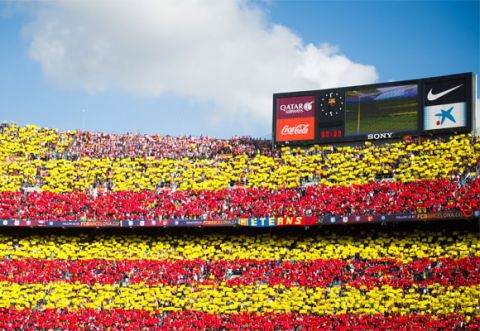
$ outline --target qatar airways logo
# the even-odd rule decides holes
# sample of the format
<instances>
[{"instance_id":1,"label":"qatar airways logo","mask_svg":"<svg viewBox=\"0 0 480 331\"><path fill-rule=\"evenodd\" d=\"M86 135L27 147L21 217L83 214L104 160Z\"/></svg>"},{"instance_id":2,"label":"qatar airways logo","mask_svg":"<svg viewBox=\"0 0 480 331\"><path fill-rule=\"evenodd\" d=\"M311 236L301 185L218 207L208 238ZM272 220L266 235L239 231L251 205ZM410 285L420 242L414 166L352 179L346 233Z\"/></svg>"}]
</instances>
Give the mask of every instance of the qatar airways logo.
<instances>
[{"instance_id":1,"label":"qatar airways logo","mask_svg":"<svg viewBox=\"0 0 480 331\"><path fill-rule=\"evenodd\" d=\"M277 103L277 114L278 118L283 118L306 117L313 117L315 109L315 96L302 96L298 97L278 98Z\"/></svg>"},{"instance_id":2,"label":"qatar airways logo","mask_svg":"<svg viewBox=\"0 0 480 331\"><path fill-rule=\"evenodd\" d=\"M290 126L287 124L288 125L284 125L281 131L281 134L284 135L304 135L308 134L309 130L309 124L299 124L295 126Z\"/></svg>"},{"instance_id":3,"label":"qatar airways logo","mask_svg":"<svg viewBox=\"0 0 480 331\"><path fill-rule=\"evenodd\" d=\"M296 114L310 111L313 109L313 105L314 101L310 101L310 102L295 104L285 104L280 106L280 110L286 113L287 114Z\"/></svg>"}]
</instances>

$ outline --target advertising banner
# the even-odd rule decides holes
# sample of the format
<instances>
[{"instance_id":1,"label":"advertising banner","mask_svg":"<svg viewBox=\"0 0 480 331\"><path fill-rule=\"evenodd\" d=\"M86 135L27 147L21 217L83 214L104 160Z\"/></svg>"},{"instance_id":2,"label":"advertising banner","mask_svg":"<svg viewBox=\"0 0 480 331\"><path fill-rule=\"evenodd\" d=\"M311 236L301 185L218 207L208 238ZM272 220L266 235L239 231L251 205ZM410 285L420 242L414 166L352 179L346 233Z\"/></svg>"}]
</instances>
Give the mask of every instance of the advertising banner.
<instances>
[{"instance_id":1,"label":"advertising banner","mask_svg":"<svg viewBox=\"0 0 480 331\"><path fill-rule=\"evenodd\" d=\"M146 221L132 220L128 220L126 221L122 221L121 224L122 227L159 227L166 226L168 225L168 221L152 220Z\"/></svg>"},{"instance_id":2,"label":"advertising banner","mask_svg":"<svg viewBox=\"0 0 480 331\"><path fill-rule=\"evenodd\" d=\"M313 140L315 137L315 117L309 118L303 118L281 119L277 120L277 129L276 136L278 141L288 141L309 140Z\"/></svg>"},{"instance_id":3,"label":"advertising banner","mask_svg":"<svg viewBox=\"0 0 480 331\"><path fill-rule=\"evenodd\" d=\"M424 130L428 131L444 129L458 128L467 126L467 80L463 77L459 79L448 79L430 80L425 83L424 112Z\"/></svg>"},{"instance_id":4,"label":"advertising banner","mask_svg":"<svg viewBox=\"0 0 480 331\"><path fill-rule=\"evenodd\" d=\"M297 96L299 97L294 97L278 98L277 103L277 119L282 119L306 117L315 117L315 96Z\"/></svg>"},{"instance_id":5,"label":"advertising banner","mask_svg":"<svg viewBox=\"0 0 480 331\"><path fill-rule=\"evenodd\" d=\"M206 221L198 220L185 220L177 219L173 220L149 221L132 220L118 221L114 220L106 221L62 221L40 220L14 220L10 219L0 220L0 226L15 227L96 227L189 227L216 226L220 227L229 226L270 227L283 226L302 226L321 225L367 223L390 222L404 222L415 221L477 219L480 218L480 210L472 210L467 213L457 210L450 210L433 213L419 213L387 215L336 216L312 217L283 217L243 218L235 220L210 220Z\"/></svg>"},{"instance_id":6,"label":"advertising banner","mask_svg":"<svg viewBox=\"0 0 480 331\"><path fill-rule=\"evenodd\" d=\"M454 210L449 210L451 211L446 211L434 213L422 213L416 214L416 218L420 220L425 220L444 219L451 219L466 218L468 217L461 212L462 211Z\"/></svg>"},{"instance_id":7,"label":"advertising banner","mask_svg":"<svg viewBox=\"0 0 480 331\"><path fill-rule=\"evenodd\" d=\"M194 226L198 227L202 225L203 221L201 220L188 220L177 219L173 220L169 220L168 225L169 226L173 227L177 226L182 227L187 227Z\"/></svg>"},{"instance_id":8,"label":"advertising banner","mask_svg":"<svg viewBox=\"0 0 480 331\"><path fill-rule=\"evenodd\" d=\"M82 222L84 221L49 221L47 225L49 226L53 226L70 227L80 227ZM118 226L119 223L117 221L115 226Z\"/></svg>"},{"instance_id":9,"label":"advertising banner","mask_svg":"<svg viewBox=\"0 0 480 331\"><path fill-rule=\"evenodd\" d=\"M317 221L317 217L278 217L276 220L276 226L306 226L315 225Z\"/></svg>"},{"instance_id":10,"label":"advertising banner","mask_svg":"<svg viewBox=\"0 0 480 331\"><path fill-rule=\"evenodd\" d=\"M116 220L112 220L108 221L81 221L79 225L81 227L118 227L120 226L120 222Z\"/></svg>"},{"instance_id":11,"label":"advertising banner","mask_svg":"<svg viewBox=\"0 0 480 331\"><path fill-rule=\"evenodd\" d=\"M232 226L236 225L236 224L235 220L205 220L207 221L203 221L202 226L209 227L219 227L228 226Z\"/></svg>"},{"instance_id":12,"label":"advertising banner","mask_svg":"<svg viewBox=\"0 0 480 331\"><path fill-rule=\"evenodd\" d=\"M467 125L466 110L466 102L462 102L460 103L455 103L431 106L425 107L424 112L424 130L433 130L463 127Z\"/></svg>"},{"instance_id":13,"label":"advertising banner","mask_svg":"<svg viewBox=\"0 0 480 331\"><path fill-rule=\"evenodd\" d=\"M425 82L425 100L424 102L425 106L441 105L460 102L465 102L467 99L467 89L466 87L467 83L465 77L449 79L448 77L438 77L438 79L430 79Z\"/></svg>"},{"instance_id":14,"label":"advertising banner","mask_svg":"<svg viewBox=\"0 0 480 331\"><path fill-rule=\"evenodd\" d=\"M122 221L121 224L122 227L188 227L193 226L200 227L203 221L199 220L194 220L172 219L166 219L162 220L154 220L148 221L130 220Z\"/></svg>"},{"instance_id":15,"label":"advertising banner","mask_svg":"<svg viewBox=\"0 0 480 331\"><path fill-rule=\"evenodd\" d=\"M239 219L237 220L237 224L242 226L257 227L272 227L276 226L276 219L273 217L264 217L262 218L245 218Z\"/></svg>"},{"instance_id":16,"label":"advertising banner","mask_svg":"<svg viewBox=\"0 0 480 331\"><path fill-rule=\"evenodd\" d=\"M331 224L342 224L361 223L384 222L399 222L418 221L437 220L460 219L468 219L480 217L480 211L472 211L472 215L464 215L460 210L449 210L451 211L446 211L434 213L420 213L406 214L384 215L373 215L351 216L330 216L318 218L316 224L322 224L326 225Z\"/></svg>"},{"instance_id":17,"label":"advertising banner","mask_svg":"<svg viewBox=\"0 0 480 331\"><path fill-rule=\"evenodd\" d=\"M41 227L120 227L120 222L115 220L109 221L79 221L81 220L73 221L67 221L45 220L0 220L0 225L5 226L18 226Z\"/></svg>"},{"instance_id":18,"label":"advertising banner","mask_svg":"<svg viewBox=\"0 0 480 331\"><path fill-rule=\"evenodd\" d=\"M2 220L0 223L1 226L16 226L23 227L32 226L36 226L36 221L26 220L28 221L22 220Z\"/></svg>"}]
</instances>

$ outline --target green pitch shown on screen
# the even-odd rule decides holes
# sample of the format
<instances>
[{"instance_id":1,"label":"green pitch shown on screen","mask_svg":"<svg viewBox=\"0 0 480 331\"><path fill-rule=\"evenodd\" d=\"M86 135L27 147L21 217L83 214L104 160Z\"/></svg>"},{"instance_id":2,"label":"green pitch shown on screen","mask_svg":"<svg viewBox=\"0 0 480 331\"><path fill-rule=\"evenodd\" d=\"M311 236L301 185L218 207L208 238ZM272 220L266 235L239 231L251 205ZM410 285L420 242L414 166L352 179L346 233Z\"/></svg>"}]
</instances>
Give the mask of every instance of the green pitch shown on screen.
<instances>
[{"instance_id":1,"label":"green pitch shown on screen","mask_svg":"<svg viewBox=\"0 0 480 331\"><path fill-rule=\"evenodd\" d=\"M395 132L417 130L418 103L417 92L418 88L416 84L405 85L377 88L367 88L355 90L350 90L346 92L346 106L345 135L361 135L378 132Z\"/></svg>"}]
</instances>

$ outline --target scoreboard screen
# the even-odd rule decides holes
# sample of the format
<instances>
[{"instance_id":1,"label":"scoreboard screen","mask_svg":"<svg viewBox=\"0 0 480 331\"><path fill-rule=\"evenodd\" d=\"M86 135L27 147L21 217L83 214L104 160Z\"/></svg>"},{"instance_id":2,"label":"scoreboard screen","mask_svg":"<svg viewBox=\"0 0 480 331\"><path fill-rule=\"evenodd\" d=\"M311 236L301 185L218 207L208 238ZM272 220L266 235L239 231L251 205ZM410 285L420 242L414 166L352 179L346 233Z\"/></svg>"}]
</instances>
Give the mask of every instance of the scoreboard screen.
<instances>
[{"instance_id":1,"label":"scoreboard screen","mask_svg":"<svg viewBox=\"0 0 480 331\"><path fill-rule=\"evenodd\" d=\"M383 87L366 89L348 90L346 94L345 125L345 135L362 135L385 131L394 132L417 131L418 109L418 87L415 83L410 85L401 85L390 87Z\"/></svg>"},{"instance_id":2,"label":"scoreboard screen","mask_svg":"<svg viewBox=\"0 0 480 331\"><path fill-rule=\"evenodd\" d=\"M389 83L347 87L324 90L307 91L273 94L273 139L276 144L306 144L390 138L399 138L406 135L414 135L455 132L471 132L474 111L473 90L475 83L475 75L471 73Z\"/></svg>"}]
</instances>

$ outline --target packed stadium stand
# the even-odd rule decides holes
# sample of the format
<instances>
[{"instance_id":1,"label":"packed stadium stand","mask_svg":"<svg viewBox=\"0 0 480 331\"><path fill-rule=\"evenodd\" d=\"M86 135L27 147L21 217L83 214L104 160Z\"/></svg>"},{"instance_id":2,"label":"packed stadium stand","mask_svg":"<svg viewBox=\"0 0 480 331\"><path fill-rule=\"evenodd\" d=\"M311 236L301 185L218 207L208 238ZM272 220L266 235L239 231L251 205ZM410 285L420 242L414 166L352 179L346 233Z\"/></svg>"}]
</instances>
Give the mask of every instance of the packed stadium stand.
<instances>
[{"instance_id":1,"label":"packed stadium stand","mask_svg":"<svg viewBox=\"0 0 480 331\"><path fill-rule=\"evenodd\" d=\"M411 330L464 329L477 330L480 326L479 239L474 227L464 222L439 230L437 225L403 225L399 228L325 229L309 231L297 229L280 232L260 231L190 231L133 233L48 233L4 233L0 238L0 328L20 330L44 329L89 330L112 328L125 330L216 329L240 329L293 330L304 329Z\"/></svg>"},{"instance_id":2,"label":"packed stadium stand","mask_svg":"<svg viewBox=\"0 0 480 331\"><path fill-rule=\"evenodd\" d=\"M4 225L78 221L79 226L114 221L153 221L178 220L231 222L237 227L216 229L172 229L168 228L92 230L36 228L0 228L0 329L12 330L145 330L197 329L332 330L395 330L480 329L480 244L477 219L471 217L480 211L480 138L467 134L403 139L386 143L271 148L270 141L243 138L223 139L130 134L112 134L57 130L5 123L0 126L0 224ZM318 227L314 221L326 217L354 217L422 214L427 216L452 211L465 217L441 223L415 222ZM272 218L277 222L285 217L303 217L313 221L311 228L255 229L238 226L253 218Z\"/></svg>"},{"instance_id":3,"label":"packed stadium stand","mask_svg":"<svg viewBox=\"0 0 480 331\"><path fill-rule=\"evenodd\" d=\"M467 213L479 208L479 180L469 174L476 172L480 155L480 141L476 136L459 135L448 138L409 140L377 146L368 143L353 147L316 146L311 148L284 148L273 151L269 150L266 142L246 138L227 140L188 137L178 138L134 135L92 134L51 130L31 126L19 127L13 124L4 124L0 131L0 178L0 217L4 219L42 219L59 220L84 219L102 220L109 219L162 219L169 218L198 219L286 216L388 214L421 210L436 211L459 209ZM153 156L134 158L135 151Z\"/></svg>"}]
</instances>

